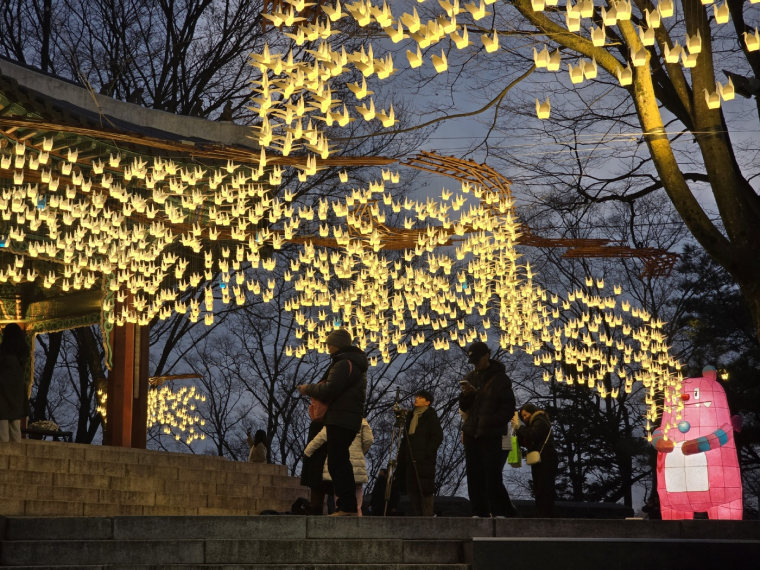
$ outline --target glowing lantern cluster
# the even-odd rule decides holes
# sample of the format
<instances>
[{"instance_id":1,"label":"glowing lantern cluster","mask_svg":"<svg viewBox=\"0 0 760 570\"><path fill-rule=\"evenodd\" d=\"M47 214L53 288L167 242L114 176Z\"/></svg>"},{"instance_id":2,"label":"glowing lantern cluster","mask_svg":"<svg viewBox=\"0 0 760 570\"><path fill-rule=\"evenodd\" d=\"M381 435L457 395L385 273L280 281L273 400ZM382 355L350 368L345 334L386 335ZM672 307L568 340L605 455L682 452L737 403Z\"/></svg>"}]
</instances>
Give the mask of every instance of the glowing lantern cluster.
<instances>
[{"instance_id":1,"label":"glowing lantern cluster","mask_svg":"<svg viewBox=\"0 0 760 570\"><path fill-rule=\"evenodd\" d=\"M332 7L327 3L316 8L300 0L285 0L287 7L265 15L274 25L291 27L292 31L283 33L299 46L309 42L319 42L299 60L291 51L286 54L272 53L266 45L261 54L252 54L252 65L259 68L263 76L254 102L262 122L257 134L261 145L278 149L286 156L295 150L307 150L324 158L330 153L329 142L324 132L317 127L322 124L344 126L354 120L347 109L354 107L365 121L379 120L384 127L392 127L396 122L392 105L388 111L376 110L373 98L361 105L357 103L373 93L366 88L366 79L376 75L380 81L397 72L391 53L373 44L348 53L340 36L345 32L330 25L345 17L352 22L344 28L379 26L394 44L409 40L406 55L410 68L419 68L426 62L422 50L448 39L460 51L476 44L470 38L478 38L486 54L499 51L499 39L496 30L483 30L477 35L470 35L467 25L477 23L499 10L511 9L489 0L464 4L442 0L436 2L446 13L423 22L416 9L394 15L388 4L362 0L342 5L339 0ZM585 34L587 28L592 45L598 49L606 45L606 28L630 23L634 8L629 0L612 1L601 11L601 27L590 22L595 15L593 0L582 0L574 4L568 0L565 10L565 33ZM673 0L662 0L657 6L643 11L642 25L630 51L630 60L624 68L621 64L615 72L622 86L633 84L633 68L648 68L650 59L646 47L655 45L655 30L675 14ZM685 36L683 48L677 40L674 46L663 45L663 55L667 63L692 68L698 64L702 46L702 37L698 34ZM356 102L334 98L335 80L348 71L351 65L363 75L361 84L345 84L355 95ZM581 59L577 65L568 64L568 71L573 84L597 77L597 61ZM534 49L535 67L557 72L561 69L561 55L558 49L551 54L545 49L539 52ZM717 84L715 92L703 91L710 108L719 108L721 98L726 101L735 98L731 81L724 85ZM438 56L437 50L430 57L430 62L437 73L448 71L448 58L444 49ZM743 32L747 51L760 50L760 36L756 29L754 34ZM726 24L729 19L728 5L714 6L716 24ZM530 0L533 12L542 12L549 6L557 6L557 0ZM549 101L536 105L539 119L549 118ZM308 174L308 165L302 165L304 175ZM317 19L310 17L316 9Z\"/></svg>"},{"instance_id":2,"label":"glowing lantern cluster","mask_svg":"<svg viewBox=\"0 0 760 570\"><path fill-rule=\"evenodd\" d=\"M183 387L174 393L168 386L148 390L148 429L159 424L163 433L172 436L179 442L184 436L185 443L189 445L194 441L205 439L205 434L196 430L196 426L204 426L206 421L197 414L196 403L205 401L205 396L197 392L195 387Z\"/></svg>"},{"instance_id":3,"label":"glowing lantern cluster","mask_svg":"<svg viewBox=\"0 0 760 570\"><path fill-rule=\"evenodd\" d=\"M177 300L178 295L219 271L228 275L216 295L242 303L242 283L258 293L262 288L260 283L245 279L230 284L229 273L239 270L242 265L274 264L274 260L261 260L261 249L282 247L284 236L292 235L305 215L296 215L286 196L284 203L275 197L270 184L277 185L282 172L277 167L265 169L267 156L262 152L257 165L244 167L228 160L225 167L213 169L183 166L157 156L150 164L138 155L129 160L112 153L107 163L97 159L83 159L77 148L53 148L53 138L45 138L39 145L15 143L11 156L5 153L0 161L0 176L14 180L11 187L0 190L0 215L8 232L0 236L0 251L12 254L0 269L0 283L38 282L43 288L71 292L101 288L112 295L103 301L104 320L117 326L129 321L146 326L154 317L167 318L175 311L197 322L201 314L198 300L185 304ZM213 323L213 292L206 292L206 323ZM276 235L264 228L285 220L285 231ZM264 284L264 296L271 295L271 288Z\"/></svg>"},{"instance_id":4,"label":"glowing lantern cluster","mask_svg":"<svg viewBox=\"0 0 760 570\"><path fill-rule=\"evenodd\" d=\"M374 348L386 363L390 360L392 350L402 353L426 340L424 333L406 334L407 321L411 320L421 327L431 326L435 349L447 349L453 341L462 346L476 339L487 340L491 323L499 324L505 332L499 340L506 349L521 346L535 350L537 345L532 331L541 328L539 307L541 291L533 285L530 267L517 264L516 244L519 234L510 194L495 192L464 182L458 196L444 188L440 201L429 198L424 202L394 200L384 189L384 182L377 182L364 191L355 191L342 203L333 203L337 217L346 219L346 230L337 224L332 227L337 250L320 249L307 242L297 261L291 263L296 295L284 303L286 309L294 312L298 327L296 334L303 344L288 349L288 353L300 356L310 349L324 349L324 341L329 332L340 326L348 329L363 349ZM386 228L379 220L405 210L405 227L410 230L420 222L425 224L421 231L411 231L409 247L391 259L383 247ZM478 204L463 210L467 193L473 193ZM456 262L469 260L455 275L451 273ZM457 220L449 219L450 210L458 213ZM441 252L443 244L450 244L450 252ZM345 280L334 286L332 276Z\"/></svg>"},{"instance_id":5,"label":"glowing lantern cluster","mask_svg":"<svg viewBox=\"0 0 760 570\"><path fill-rule=\"evenodd\" d=\"M616 302L575 292L562 301L563 318L574 298L588 305L588 320L568 321L557 337L559 306L550 309L547 292L534 285L530 265L520 265L515 247L520 234L510 194L463 181L458 194L444 188L439 200L399 200L385 187L401 180L397 172L384 171L382 179L350 192L339 202L320 201L315 208L293 205L291 192L284 190L282 200L265 184L255 182L264 175L265 157L254 168L233 164L213 172L184 168L158 157L151 166L139 158L120 168L120 158L112 156L108 167L97 160L86 166L76 163L79 152L70 150L49 169L59 174L40 177L48 183L23 183L25 172L17 170L19 185L4 191L0 214L8 220L9 234L2 244L16 255L0 278L16 283L41 279L44 287L58 286L63 290L89 289L99 284L113 293L116 301L105 298L103 309L106 320L118 325L128 322L147 324L153 317L166 318L176 312L213 325L215 303L243 305L249 295L270 303L279 282L272 273L281 258L261 256L265 247L275 252L287 242L302 244L282 272L285 281L292 281L296 293L285 301L284 309L293 313L301 343L286 350L301 357L311 349L324 350L324 340L333 328L347 327L363 349L372 350L372 365L427 341L443 351L454 343L464 346L474 340L496 340L507 350L524 349L544 364L548 358L584 370L575 381L604 390L598 375L626 373L626 386L638 379L651 391L650 417L655 416L654 391L674 392L680 379L669 372L676 367L662 341L661 326L634 309L631 316L646 323L632 335L635 344L621 344L618 364L600 351L612 341L599 331L612 326L628 335L630 326L611 314ZM55 161L45 152L44 148L16 147L19 168ZM403 215L405 232L399 252L391 255L385 245L399 237L384 222L395 215ZM202 294L185 304L177 296L204 281ZM203 206L208 216L203 222L186 220ZM159 423L186 427L187 419L182 415ZM406 333L411 320L432 333ZM167 250L169 244L180 242L187 256ZM551 342L557 354L540 353ZM626 367L632 357L639 367ZM99 404L105 409L105 394L101 394ZM39 271L40 264L48 264L48 272ZM81 173L88 167L92 169L89 178ZM492 330L502 330L498 340ZM217 271L222 278L210 281Z\"/></svg>"},{"instance_id":6,"label":"glowing lantern cluster","mask_svg":"<svg viewBox=\"0 0 760 570\"><path fill-rule=\"evenodd\" d=\"M652 317L646 310L633 307L622 295L622 289L618 286L613 287L612 295L603 296L604 281L586 278L586 289L577 289L568 293L564 299L551 294L553 324L541 332L542 350L533 357L536 366L552 366L555 372L544 371L544 381L554 380L568 385L579 384L598 391L601 397L618 397L621 387L627 393L631 393L634 382L641 382L646 390L647 418L646 431L651 431L658 415L656 398L664 396L663 407L668 412L679 405L678 395L683 381L680 363L671 356L662 329L665 323Z\"/></svg>"}]
</instances>

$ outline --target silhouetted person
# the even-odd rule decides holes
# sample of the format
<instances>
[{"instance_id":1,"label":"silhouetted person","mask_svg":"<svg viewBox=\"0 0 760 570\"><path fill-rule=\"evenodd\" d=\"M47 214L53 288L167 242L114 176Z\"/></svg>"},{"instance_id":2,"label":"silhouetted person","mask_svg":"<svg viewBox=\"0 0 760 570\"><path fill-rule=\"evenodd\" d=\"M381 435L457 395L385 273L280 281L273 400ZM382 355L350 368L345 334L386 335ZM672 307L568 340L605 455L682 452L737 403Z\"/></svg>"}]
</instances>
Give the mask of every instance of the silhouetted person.
<instances>
[{"instance_id":1,"label":"silhouetted person","mask_svg":"<svg viewBox=\"0 0 760 570\"><path fill-rule=\"evenodd\" d=\"M26 335L17 323L9 323L3 330L0 346L0 407L0 442L21 442L21 419L28 416L30 412L25 371L29 355L29 350L26 340Z\"/></svg>"},{"instance_id":2,"label":"silhouetted person","mask_svg":"<svg viewBox=\"0 0 760 570\"><path fill-rule=\"evenodd\" d=\"M511 381L503 364L490 358L490 350L485 343L475 342L468 348L468 362L476 367L460 382L462 390L459 400L459 407L464 416L463 435L469 496L473 515L479 517L495 517L516 516L516 510L512 504L502 479L502 437L508 433L508 426L515 412L516 403Z\"/></svg>"},{"instance_id":3,"label":"silhouetted person","mask_svg":"<svg viewBox=\"0 0 760 570\"><path fill-rule=\"evenodd\" d=\"M537 516L541 518L550 518L554 517L555 491L555 482L558 466L558 457L555 449L551 423L548 414L532 404L524 404L520 410L520 416L524 425L515 422L515 431L521 444L527 448L528 452L540 452L540 462L531 465L534 495L536 503Z\"/></svg>"},{"instance_id":4,"label":"silhouetted person","mask_svg":"<svg viewBox=\"0 0 760 570\"><path fill-rule=\"evenodd\" d=\"M352 338L346 329L336 329L327 336L326 343L332 363L320 383L298 386L299 393L329 404L322 423L326 426L327 443L327 462L336 498L337 511L330 516L358 516L354 474L350 459L350 447L361 428L366 398L366 374L369 364L366 354L360 348L352 346Z\"/></svg>"},{"instance_id":5,"label":"silhouetted person","mask_svg":"<svg viewBox=\"0 0 760 570\"><path fill-rule=\"evenodd\" d=\"M267 433L263 430L257 430L254 437L251 437L250 433L247 434L247 439L250 449L248 460L249 462L260 463L266 463L268 450Z\"/></svg>"},{"instance_id":6,"label":"silhouetted person","mask_svg":"<svg viewBox=\"0 0 760 570\"><path fill-rule=\"evenodd\" d=\"M406 491L415 516L433 516L437 452L443 440L443 433L438 416L432 406L433 396L429 391L422 390L415 393L414 409L406 418L406 425L400 448L399 473L405 472Z\"/></svg>"}]
</instances>

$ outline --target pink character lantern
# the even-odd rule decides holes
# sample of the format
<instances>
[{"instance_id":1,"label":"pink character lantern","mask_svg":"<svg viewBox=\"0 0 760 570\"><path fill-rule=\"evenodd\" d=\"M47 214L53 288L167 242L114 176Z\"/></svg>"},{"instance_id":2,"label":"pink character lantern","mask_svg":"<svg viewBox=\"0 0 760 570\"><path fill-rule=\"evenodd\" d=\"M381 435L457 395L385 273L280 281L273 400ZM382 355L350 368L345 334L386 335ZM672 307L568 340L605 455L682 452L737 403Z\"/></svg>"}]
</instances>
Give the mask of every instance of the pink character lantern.
<instances>
[{"instance_id":1,"label":"pink character lantern","mask_svg":"<svg viewBox=\"0 0 760 570\"><path fill-rule=\"evenodd\" d=\"M724 389L718 382L716 368L709 366L703 369L702 377L684 379L682 388L681 398L684 404L681 421L676 418L676 409L663 413L662 426L654 431L652 442L658 452L657 465L657 477L662 519L692 519L695 512L707 512L709 519L742 519L743 514L741 477L733 432L741 429L740 417L731 418ZM668 424L678 429L671 430L666 440L662 427Z\"/></svg>"}]
</instances>

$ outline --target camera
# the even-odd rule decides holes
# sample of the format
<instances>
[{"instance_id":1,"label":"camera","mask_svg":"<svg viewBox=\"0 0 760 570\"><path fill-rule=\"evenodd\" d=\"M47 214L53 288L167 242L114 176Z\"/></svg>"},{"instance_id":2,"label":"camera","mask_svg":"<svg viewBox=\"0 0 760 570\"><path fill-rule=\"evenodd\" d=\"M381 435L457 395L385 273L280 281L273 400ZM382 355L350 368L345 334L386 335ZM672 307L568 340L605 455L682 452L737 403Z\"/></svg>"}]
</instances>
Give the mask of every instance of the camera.
<instances>
[{"instance_id":1,"label":"camera","mask_svg":"<svg viewBox=\"0 0 760 570\"><path fill-rule=\"evenodd\" d=\"M401 389L397 388L395 400L394 404L392 408L395 418L394 427L400 428L404 426L406 418L406 415L411 411L401 407L400 402L400 390Z\"/></svg>"}]
</instances>

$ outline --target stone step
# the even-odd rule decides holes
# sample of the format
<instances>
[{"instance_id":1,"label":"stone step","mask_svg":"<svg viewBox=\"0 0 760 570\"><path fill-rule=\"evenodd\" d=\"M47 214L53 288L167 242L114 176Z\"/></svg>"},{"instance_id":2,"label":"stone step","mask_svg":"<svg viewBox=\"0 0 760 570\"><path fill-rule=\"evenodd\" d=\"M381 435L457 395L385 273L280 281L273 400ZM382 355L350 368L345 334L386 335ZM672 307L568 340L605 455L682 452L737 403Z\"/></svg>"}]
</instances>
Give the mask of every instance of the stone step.
<instances>
[{"instance_id":1,"label":"stone step","mask_svg":"<svg viewBox=\"0 0 760 570\"><path fill-rule=\"evenodd\" d=\"M476 537L494 537L494 519L389 517L360 517L252 516L175 516L171 517L151 516L114 516L110 517L53 518L47 517L7 517L5 523L5 541L36 540L42 537L49 540L79 540L83 537L96 540L246 539L254 537L261 539L376 539L460 540Z\"/></svg>"},{"instance_id":2,"label":"stone step","mask_svg":"<svg viewBox=\"0 0 760 570\"><path fill-rule=\"evenodd\" d=\"M53 564L64 565L102 565L106 564L157 565L222 564L300 564L461 564L464 556L462 541L447 541L384 539L366 540L344 539L300 540L267 539L199 540L176 540L77 540L55 541L45 540L23 541L3 541L0 556L0 565L48 567Z\"/></svg>"},{"instance_id":3,"label":"stone step","mask_svg":"<svg viewBox=\"0 0 760 570\"><path fill-rule=\"evenodd\" d=\"M214 479L201 481L179 480L179 473L174 470L167 471L163 470L155 471L149 466L137 466L143 469L142 473L135 472L135 467L128 469L129 476L114 476L93 474L0 469L0 496L12 496L33 499L37 496L21 496L27 493L27 489L37 486L48 487L58 487L111 489L123 491L144 491L182 493L257 497L262 496L260 489L266 487L284 488L304 492L297 478L274 475L253 475L235 472L225 472ZM11 486L6 491L5 486ZM231 478L234 482L228 482Z\"/></svg>"},{"instance_id":4,"label":"stone step","mask_svg":"<svg viewBox=\"0 0 760 570\"><path fill-rule=\"evenodd\" d=\"M0 456L0 473L6 471L32 473L37 480L47 482L51 481L50 474L86 475L90 476L155 479L202 482L208 483L234 485L249 485L261 482L294 488L299 487L297 478L278 475L265 475L256 471L248 472L232 469L199 469L130 464L99 462L91 462L63 459L52 459L40 457L12 456L8 457ZM9 476L2 482L18 484L20 477ZM280 467L278 464L271 467ZM2 460L8 460L7 464Z\"/></svg>"},{"instance_id":5,"label":"stone step","mask_svg":"<svg viewBox=\"0 0 760 570\"><path fill-rule=\"evenodd\" d=\"M196 463L183 466L184 460L171 457L171 461L162 461L155 463L121 463L114 461L98 461L18 455L3 455L0 450L0 470L25 471L47 473L63 473L127 477L151 477L192 481L210 481L244 485L248 479L264 476L292 479L281 473L283 466L237 462L221 462L204 465Z\"/></svg>"},{"instance_id":6,"label":"stone step","mask_svg":"<svg viewBox=\"0 0 760 570\"><path fill-rule=\"evenodd\" d=\"M223 457L134 449L70 443L24 440L21 444L13 443L0 443L0 469L10 468L10 458L26 457L50 460L46 465L53 469L33 469L37 471L61 472L60 464L55 461L72 461L77 468L78 463L104 463L120 465L148 465L158 467L225 471L264 475L288 476L287 466L229 461ZM18 458L13 465L19 465Z\"/></svg>"},{"instance_id":7,"label":"stone step","mask_svg":"<svg viewBox=\"0 0 760 570\"><path fill-rule=\"evenodd\" d=\"M605 538L587 537L583 538L527 537L513 538L475 538L465 544L465 560L478 570L503 570L506 561L516 568L561 568L565 570L607 570L611 568L623 570L638 570L642 568L661 568L671 570L682 570L724 568L735 570L756 570L760 559L760 540L713 539Z\"/></svg>"},{"instance_id":8,"label":"stone step","mask_svg":"<svg viewBox=\"0 0 760 570\"><path fill-rule=\"evenodd\" d=\"M389 538L431 540L462 540L481 537L627 538L682 539L713 539L717 537L729 537L736 540L757 540L760 535L760 521L685 520L681 521L636 520L542 519L501 519L382 517L230 516L119 516L115 515L82 517L15 517L6 515L4 525L5 541L44 539L53 540L74 540L86 537L94 540L207 539L245 539L254 537L262 539L362 539Z\"/></svg>"},{"instance_id":9,"label":"stone step","mask_svg":"<svg viewBox=\"0 0 760 570\"><path fill-rule=\"evenodd\" d=\"M466 564L402 564L267 564L266 568L274 570L469 570L470 566ZM106 564L102 565L66 566L47 566L51 570L262 570L262 566L257 564L151 564L145 565L123 564ZM39 566L2 566L8 570L39 570Z\"/></svg>"},{"instance_id":10,"label":"stone step","mask_svg":"<svg viewBox=\"0 0 760 570\"><path fill-rule=\"evenodd\" d=\"M250 516L259 515L262 511L271 510L282 512L288 511L292 503L290 499L224 497L212 496L199 496L189 503L183 505L181 501L168 500L169 495L164 494L155 496L158 503L168 503L175 502L175 504L160 504L144 505L133 499L123 503L106 501L97 503L89 502L57 500L25 500L0 498L0 513L5 516L54 517L145 516ZM204 501L208 506L196 506ZM109 499L114 500L116 496L110 495Z\"/></svg>"},{"instance_id":11,"label":"stone step","mask_svg":"<svg viewBox=\"0 0 760 570\"><path fill-rule=\"evenodd\" d=\"M254 475L233 471L197 470L184 470L136 465L125 465L123 473L117 464L65 465L57 465L60 471L46 470L52 467L44 460L26 460L23 465L17 464L11 469L0 469L0 497L48 500L49 496L40 496L35 488L92 489L111 490L118 492L146 492L178 494L204 494L243 497L295 498L305 493L297 478L269 475ZM73 472L62 471L73 468Z\"/></svg>"}]
</instances>

